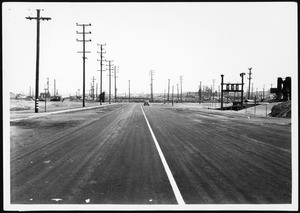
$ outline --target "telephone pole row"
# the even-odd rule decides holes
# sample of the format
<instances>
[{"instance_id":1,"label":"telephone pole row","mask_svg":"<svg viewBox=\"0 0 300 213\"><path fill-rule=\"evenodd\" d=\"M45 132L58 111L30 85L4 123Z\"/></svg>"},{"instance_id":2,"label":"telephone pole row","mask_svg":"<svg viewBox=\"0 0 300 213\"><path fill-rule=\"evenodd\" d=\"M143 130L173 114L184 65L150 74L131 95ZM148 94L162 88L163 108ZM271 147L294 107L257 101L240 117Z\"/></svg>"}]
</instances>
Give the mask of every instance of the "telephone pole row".
<instances>
[{"instance_id":1,"label":"telephone pole row","mask_svg":"<svg viewBox=\"0 0 300 213\"><path fill-rule=\"evenodd\" d=\"M38 104L39 98L38 100L39 94L39 55L40 37L40 20L45 20L47 21L52 19L49 17L41 17L40 14L40 9L37 9L37 16L35 17L25 17L25 18L30 20L35 19L37 22L37 33L36 50L36 80L35 103L35 113L38 113Z\"/></svg>"},{"instance_id":2,"label":"telephone pole row","mask_svg":"<svg viewBox=\"0 0 300 213\"><path fill-rule=\"evenodd\" d=\"M85 107L85 59L87 59L88 58L84 55L87 53L90 53L90 51L85 51L85 42L91 42L91 39L86 40L85 37L86 34L91 34L90 30L89 32L87 32L85 31L85 27L90 26L91 26L90 22L89 24L80 24L76 23L76 26L79 26L83 28L83 31L81 32L76 31L77 34L81 34L83 35L83 39L82 40L76 39L77 42L83 42L83 51L78 51L78 53L82 53L83 55L83 85L83 107Z\"/></svg>"}]
</instances>

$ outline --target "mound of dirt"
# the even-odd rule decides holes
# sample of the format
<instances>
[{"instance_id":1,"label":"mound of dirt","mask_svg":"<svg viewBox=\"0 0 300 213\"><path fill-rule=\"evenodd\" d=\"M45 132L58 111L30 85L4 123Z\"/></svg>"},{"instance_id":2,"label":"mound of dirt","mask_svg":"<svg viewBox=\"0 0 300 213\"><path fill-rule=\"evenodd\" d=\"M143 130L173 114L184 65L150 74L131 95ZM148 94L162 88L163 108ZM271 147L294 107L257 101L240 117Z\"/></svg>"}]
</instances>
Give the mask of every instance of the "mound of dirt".
<instances>
[{"instance_id":1,"label":"mound of dirt","mask_svg":"<svg viewBox=\"0 0 300 213\"><path fill-rule=\"evenodd\" d=\"M274 105L271 110L271 113L269 115L273 117L290 118L291 118L291 101L289 100L290 101L286 101L279 104Z\"/></svg>"}]
</instances>

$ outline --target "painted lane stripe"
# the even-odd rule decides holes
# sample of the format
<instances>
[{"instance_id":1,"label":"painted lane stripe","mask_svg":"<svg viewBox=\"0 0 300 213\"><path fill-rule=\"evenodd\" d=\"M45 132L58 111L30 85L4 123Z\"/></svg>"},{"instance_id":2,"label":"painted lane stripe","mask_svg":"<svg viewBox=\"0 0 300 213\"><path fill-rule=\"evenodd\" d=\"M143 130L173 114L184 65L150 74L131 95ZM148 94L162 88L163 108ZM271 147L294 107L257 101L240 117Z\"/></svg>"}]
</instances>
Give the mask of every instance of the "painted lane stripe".
<instances>
[{"instance_id":1,"label":"painted lane stripe","mask_svg":"<svg viewBox=\"0 0 300 213\"><path fill-rule=\"evenodd\" d=\"M169 181L171 185L177 201L179 205L184 205L185 203L183 199L181 194L177 185L170 169L164 156L157 140L154 134L146 116L143 109L141 105L140 106L141 108L147 124L149 128L151 134L157 149L162 162L165 170L167 174Z\"/></svg>"}]
</instances>

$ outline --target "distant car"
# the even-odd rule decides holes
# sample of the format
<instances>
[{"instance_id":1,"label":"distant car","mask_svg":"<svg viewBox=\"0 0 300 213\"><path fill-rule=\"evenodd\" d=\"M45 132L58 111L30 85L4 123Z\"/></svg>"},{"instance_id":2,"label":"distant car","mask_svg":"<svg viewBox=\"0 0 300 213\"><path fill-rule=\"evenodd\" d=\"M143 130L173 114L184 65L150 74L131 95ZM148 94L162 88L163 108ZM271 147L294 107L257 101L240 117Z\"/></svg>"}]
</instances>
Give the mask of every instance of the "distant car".
<instances>
[{"instance_id":1,"label":"distant car","mask_svg":"<svg viewBox=\"0 0 300 213\"><path fill-rule=\"evenodd\" d=\"M144 106L149 106L149 100L145 100L144 102Z\"/></svg>"}]
</instances>

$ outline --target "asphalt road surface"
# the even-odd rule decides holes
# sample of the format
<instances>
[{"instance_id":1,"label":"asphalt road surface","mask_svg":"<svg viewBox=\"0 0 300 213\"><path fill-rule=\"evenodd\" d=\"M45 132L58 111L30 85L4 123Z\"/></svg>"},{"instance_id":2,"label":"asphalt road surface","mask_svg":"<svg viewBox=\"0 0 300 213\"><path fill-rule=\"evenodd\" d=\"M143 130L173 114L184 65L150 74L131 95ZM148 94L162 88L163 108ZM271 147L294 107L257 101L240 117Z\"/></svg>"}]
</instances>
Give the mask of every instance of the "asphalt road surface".
<instances>
[{"instance_id":1,"label":"asphalt road surface","mask_svg":"<svg viewBox=\"0 0 300 213\"><path fill-rule=\"evenodd\" d=\"M159 104L147 106L140 104L116 104L103 108L55 115L21 121L11 122L11 204L137 204L278 204L291 204L291 126L260 122L249 122L241 117L232 116L205 110L197 112L164 106Z\"/></svg>"}]
</instances>

